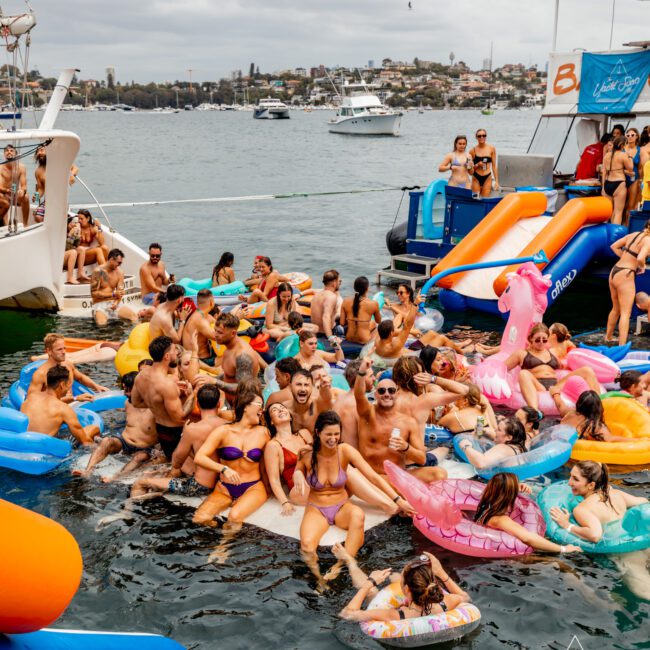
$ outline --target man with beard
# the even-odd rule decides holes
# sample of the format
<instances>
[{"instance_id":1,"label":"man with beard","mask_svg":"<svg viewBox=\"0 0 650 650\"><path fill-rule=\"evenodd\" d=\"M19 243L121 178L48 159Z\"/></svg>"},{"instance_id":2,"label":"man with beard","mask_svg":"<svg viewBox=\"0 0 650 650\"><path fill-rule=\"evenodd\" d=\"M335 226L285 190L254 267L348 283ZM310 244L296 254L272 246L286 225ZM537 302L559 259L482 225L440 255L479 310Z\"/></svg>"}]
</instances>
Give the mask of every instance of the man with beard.
<instances>
[{"instance_id":1,"label":"man with beard","mask_svg":"<svg viewBox=\"0 0 650 650\"><path fill-rule=\"evenodd\" d=\"M437 467L422 467L427 461L422 433L416 419L397 410L395 406L397 386L393 380L388 378L380 380L375 389L376 405L370 404L366 396L366 377L371 368L371 360L366 358L361 361L354 385L354 393L359 419L358 423L359 449L362 455L378 474L385 475L383 462L388 459L402 468L407 469L422 481L429 482L446 478L446 471ZM420 467L406 468L410 464L420 465Z\"/></svg>"},{"instance_id":2,"label":"man with beard","mask_svg":"<svg viewBox=\"0 0 650 650\"><path fill-rule=\"evenodd\" d=\"M279 388L280 389L270 394L266 402L267 409L273 404L286 401L292 397L290 385L292 377L301 367L297 360L292 357L286 357L275 362L275 378Z\"/></svg>"},{"instance_id":3,"label":"man with beard","mask_svg":"<svg viewBox=\"0 0 650 650\"><path fill-rule=\"evenodd\" d=\"M44 218L45 208L46 172L46 165L47 157L45 145L40 145L33 156L37 165L35 172L35 189L34 202L38 204L34 217L36 222L42 222ZM72 165L70 170L69 185L72 186L75 182L78 171L78 166Z\"/></svg>"},{"instance_id":4,"label":"man with beard","mask_svg":"<svg viewBox=\"0 0 650 650\"><path fill-rule=\"evenodd\" d=\"M209 366L214 367L217 359L216 354L211 342L216 340L216 332L215 330L216 320L212 313L215 307L213 295L209 289L201 289L197 295L197 309L188 317L187 322L182 335L182 341L183 347L187 350L193 349L191 342L195 331L198 337L198 355L199 361Z\"/></svg>"},{"instance_id":5,"label":"man with beard","mask_svg":"<svg viewBox=\"0 0 650 650\"><path fill-rule=\"evenodd\" d=\"M323 385L315 396L312 375L306 370L301 368L295 372L291 380L290 386L292 398L282 404L292 413L292 429L294 433L304 428L312 432L318 415L322 412L331 409L333 401L331 389L331 385Z\"/></svg>"},{"instance_id":6,"label":"man with beard","mask_svg":"<svg viewBox=\"0 0 650 650\"><path fill-rule=\"evenodd\" d=\"M3 225L8 225L9 221L9 211L11 205L21 207L23 224L26 227L29 219L30 211L29 198L27 192L26 169L24 165L16 160L17 154L16 148L13 145L9 144L4 147L4 155L5 161L0 167L0 217L3 221Z\"/></svg>"},{"instance_id":7,"label":"man with beard","mask_svg":"<svg viewBox=\"0 0 650 650\"><path fill-rule=\"evenodd\" d=\"M145 305L152 305L156 294L165 291L169 282L164 262L161 260L162 248L160 244L155 242L150 244L149 249L149 260L141 266L139 272L142 300Z\"/></svg>"}]
</instances>

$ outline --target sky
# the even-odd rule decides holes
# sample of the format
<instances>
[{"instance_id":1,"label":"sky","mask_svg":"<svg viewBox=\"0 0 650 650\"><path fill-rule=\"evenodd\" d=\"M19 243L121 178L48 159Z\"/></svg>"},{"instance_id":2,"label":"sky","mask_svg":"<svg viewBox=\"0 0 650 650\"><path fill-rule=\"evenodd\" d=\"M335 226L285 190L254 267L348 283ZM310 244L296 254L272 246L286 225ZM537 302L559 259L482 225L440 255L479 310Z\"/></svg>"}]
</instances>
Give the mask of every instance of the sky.
<instances>
[{"instance_id":1,"label":"sky","mask_svg":"<svg viewBox=\"0 0 650 650\"><path fill-rule=\"evenodd\" d=\"M412 10L406 0L64 0L31 0L39 22L32 33L30 68L36 67L44 76L57 76L62 68L72 66L81 69L80 78L105 79L107 66L114 66L120 83L189 80L189 68L195 81L220 79L239 69L246 74L252 61L264 72L323 65L365 66L370 59L379 65L384 57L411 62L414 57L447 63L453 50L457 61L464 60L470 67L479 70L494 41L494 67L510 62L544 66L552 43L555 0L411 0ZM614 48L625 42L650 39L650 0L560 0L558 51L577 49L601 50L608 49L613 1L616 8L613 39ZM1 5L5 15L23 12L25 5L19 0L5 0Z\"/></svg>"}]
</instances>

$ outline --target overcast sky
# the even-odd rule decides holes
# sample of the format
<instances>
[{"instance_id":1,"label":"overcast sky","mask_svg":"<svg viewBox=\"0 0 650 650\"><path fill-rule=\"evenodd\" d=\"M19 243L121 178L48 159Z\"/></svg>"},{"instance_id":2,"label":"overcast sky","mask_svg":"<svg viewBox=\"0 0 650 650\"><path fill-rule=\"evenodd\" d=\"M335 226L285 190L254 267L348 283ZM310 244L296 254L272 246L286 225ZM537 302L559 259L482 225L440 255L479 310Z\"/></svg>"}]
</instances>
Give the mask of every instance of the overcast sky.
<instances>
[{"instance_id":1,"label":"overcast sky","mask_svg":"<svg viewBox=\"0 0 650 650\"><path fill-rule=\"evenodd\" d=\"M489 54L490 42L494 41L494 66L509 62L536 63L543 66L551 48L555 0L413 0L409 11L408 0L31 0L38 22L32 37L31 64L47 76L57 76L60 69L71 65L81 69L81 78L105 79L105 67L115 65L117 80L123 83L188 79L187 68L194 68L194 80L215 80L241 68L246 74L252 61L264 72L322 64L365 65L369 59L379 63L385 57L411 61L414 57L447 62L450 51L476 69ZM557 50L608 48L612 0L561 0ZM613 47L628 41L650 39L650 0L617 0ZM17 0L1 2L5 15L23 11L24 5Z\"/></svg>"}]
</instances>

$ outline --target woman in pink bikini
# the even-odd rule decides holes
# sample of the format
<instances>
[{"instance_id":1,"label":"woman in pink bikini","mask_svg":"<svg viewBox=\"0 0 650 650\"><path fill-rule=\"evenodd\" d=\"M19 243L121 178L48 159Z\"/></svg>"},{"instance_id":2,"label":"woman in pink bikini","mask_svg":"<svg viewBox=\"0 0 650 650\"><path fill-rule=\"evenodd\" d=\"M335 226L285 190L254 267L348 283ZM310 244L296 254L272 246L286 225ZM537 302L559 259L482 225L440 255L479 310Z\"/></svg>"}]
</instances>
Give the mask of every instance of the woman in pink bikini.
<instances>
[{"instance_id":1,"label":"woman in pink bikini","mask_svg":"<svg viewBox=\"0 0 650 650\"><path fill-rule=\"evenodd\" d=\"M344 547L353 558L364 543L364 511L350 501L346 486L348 479L346 471L350 465L354 467L379 489L388 494L401 510L409 514L415 513L410 505L381 477L371 467L354 447L341 441L341 420L335 411L326 411L318 415L314 429L313 451L298 459L293 477L295 488L299 494L305 494L309 488L309 497L300 529L301 549L305 561L321 585L337 576L342 566L340 560L325 575L321 577L316 551L321 539L332 524L347 531Z\"/></svg>"}]
</instances>

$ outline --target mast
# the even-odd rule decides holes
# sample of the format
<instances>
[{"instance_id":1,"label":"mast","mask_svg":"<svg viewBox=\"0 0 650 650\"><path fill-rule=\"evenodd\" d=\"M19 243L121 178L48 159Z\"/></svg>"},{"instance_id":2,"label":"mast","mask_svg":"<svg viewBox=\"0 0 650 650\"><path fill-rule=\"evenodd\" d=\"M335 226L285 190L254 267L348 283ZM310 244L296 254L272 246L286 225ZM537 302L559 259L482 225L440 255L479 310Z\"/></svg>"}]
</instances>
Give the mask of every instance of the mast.
<instances>
[{"instance_id":1,"label":"mast","mask_svg":"<svg viewBox=\"0 0 650 650\"><path fill-rule=\"evenodd\" d=\"M489 77L488 100L488 106L487 104L488 111L491 107L491 99L492 77L492 68L493 46L493 41L491 41L490 57L489 64Z\"/></svg>"}]
</instances>

